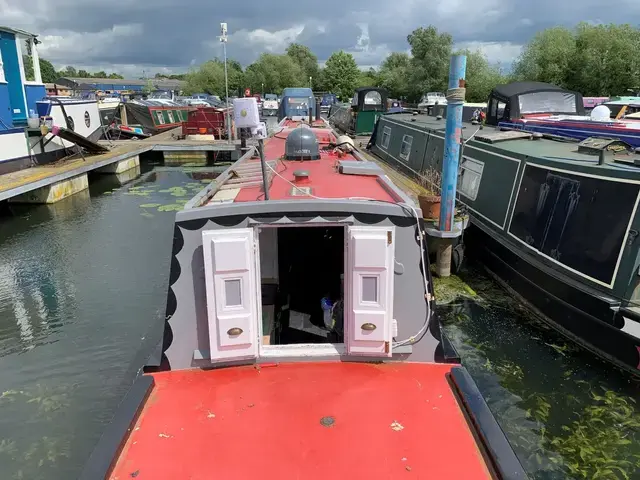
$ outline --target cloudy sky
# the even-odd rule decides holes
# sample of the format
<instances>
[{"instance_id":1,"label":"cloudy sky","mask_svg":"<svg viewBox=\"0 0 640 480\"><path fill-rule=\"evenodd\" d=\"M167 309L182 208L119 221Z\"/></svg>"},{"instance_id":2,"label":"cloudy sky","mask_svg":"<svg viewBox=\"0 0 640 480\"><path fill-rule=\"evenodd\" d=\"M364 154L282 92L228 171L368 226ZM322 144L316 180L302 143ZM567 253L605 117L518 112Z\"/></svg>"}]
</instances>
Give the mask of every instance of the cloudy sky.
<instances>
[{"instance_id":1,"label":"cloudy sky","mask_svg":"<svg viewBox=\"0 0 640 480\"><path fill-rule=\"evenodd\" d=\"M143 0L136 2L116 2L101 0L0 0L0 22L8 26L27 30L40 35L39 53L58 67L69 65L92 70L116 71L124 75L136 77L157 72L180 73L210 58L223 55L218 38L220 21L229 24L228 54L247 66L262 52L281 53L290 42L304 43L316 53L321 63L334 51L341 49L352 53L361 67L377 66L389 52L407 50L406 36L415 28L432 24L452 34L457 46L482 49L491 61L508 67L518 55L522 46L537 31L553 25L572 25L582 20L597 23L640 23L640 0L537 0L533 2L522 0L330 0L315 2L301 0Z\"/></svg>"}]
</instances>

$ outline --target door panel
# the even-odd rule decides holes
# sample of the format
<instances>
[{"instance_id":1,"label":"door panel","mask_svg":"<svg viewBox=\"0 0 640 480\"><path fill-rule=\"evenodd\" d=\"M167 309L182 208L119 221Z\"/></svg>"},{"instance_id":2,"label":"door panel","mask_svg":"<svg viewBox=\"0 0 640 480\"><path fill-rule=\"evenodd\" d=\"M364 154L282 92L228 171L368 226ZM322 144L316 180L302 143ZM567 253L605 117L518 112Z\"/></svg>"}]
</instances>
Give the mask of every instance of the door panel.
<instances>
[{"instance_id":1,"label":"door panel","mask_svg":"<svg viewBox=\"0 0 640 480\"><path fill-rule=\"evenodd\" d=\"M349 227L347 254L348 258L347 287L348 304L345 312L347 327L347 350L349 354L379 356L391 356L391 330L393 306L393 295L394 227Z\"/></svg>"},{"instance_id":2,"label":"door panel","mask_svg":"<svg viewBox=\"0 0 640 480\"><path fill-rule=\"evenodd\" d=\"M229 229L225 230L203 232L203 242L208 315L211 361L256 358L257 350L258 287L255 278L256 270L253 229Z\"/></svg>"}]
</instances>

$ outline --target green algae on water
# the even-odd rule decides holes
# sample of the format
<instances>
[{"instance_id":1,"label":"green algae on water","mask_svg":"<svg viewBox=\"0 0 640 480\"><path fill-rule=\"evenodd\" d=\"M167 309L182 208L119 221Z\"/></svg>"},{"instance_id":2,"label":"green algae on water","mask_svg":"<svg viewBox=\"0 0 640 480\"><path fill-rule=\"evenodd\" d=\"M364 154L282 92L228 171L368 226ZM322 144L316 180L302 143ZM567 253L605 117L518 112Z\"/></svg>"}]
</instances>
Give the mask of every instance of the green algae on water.
<instances>
[{"instance_id":1,"label":"green algae on water","mask_svg":"<svg viewBox=\"0 0 640 480\"><path fill-rule=\"evenodd\" d=\"M440 277L434 278L434 286L436 302L439 304L448 304L453 302L460 297L467 298L475 298L478 294L457 276L455 274L448 277Z\"/></svg>"},{"instance_id":2,"label":"green algae on water","mask_svg":"<svg viewBox=\"0 0 640 480\"><path fill-rule=\"evenodd\" d=\"M147 203L145 204L140 205L141 208L156 208L162 205L159 203Z\"/></svg>"}]
</instances>

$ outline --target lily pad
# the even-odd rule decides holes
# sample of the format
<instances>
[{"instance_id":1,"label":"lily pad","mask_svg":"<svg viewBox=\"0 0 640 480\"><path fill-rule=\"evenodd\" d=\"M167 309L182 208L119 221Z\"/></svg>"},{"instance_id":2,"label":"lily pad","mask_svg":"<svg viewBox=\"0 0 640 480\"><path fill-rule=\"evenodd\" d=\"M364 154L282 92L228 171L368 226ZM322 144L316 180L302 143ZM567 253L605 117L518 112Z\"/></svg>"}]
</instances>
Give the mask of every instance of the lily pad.
<instances>
[{"instance_id":1,"label":"lily pad","mask_svg":"<svg viewBox=\"0 0 640 480\"><path fill-rule=\"evenodd\" d=\"M177 204L171 204L163 205L158 208L158 211L164 212L165 211L179 211L183 209L183 204L179 204L175 203Z\"/></svg>"},{"instance_id":2,"label":"lily pad","mask_svg":"<svg viewBox=\"0 0 640 480\"><path fill-rule=\"evenodd\" d=\"M154 216L154 215L148 212L141 212L141 216L148 218L153 218Z\"/></svg>"},{"instance_id":3,"label":"lily pad","mask_svg":"<svg viewBox=\"0 0 640 480\"><path fill-rule=\"evenodd\" d=\"M146 203L148 204L143 204L139 206L142 208L156 208L162 205L159 203Z\"/></svg>"}]
</instances>

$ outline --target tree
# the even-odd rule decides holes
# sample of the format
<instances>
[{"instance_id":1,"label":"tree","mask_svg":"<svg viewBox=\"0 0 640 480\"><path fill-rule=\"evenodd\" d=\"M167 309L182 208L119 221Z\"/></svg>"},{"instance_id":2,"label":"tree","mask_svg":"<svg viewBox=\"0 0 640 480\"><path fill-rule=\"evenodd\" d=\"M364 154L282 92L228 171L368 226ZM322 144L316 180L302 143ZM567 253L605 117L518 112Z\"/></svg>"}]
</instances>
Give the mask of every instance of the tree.
<instances>
[{"instance_id":1,"label":"tree","mask_svg":"<svg viewBox=\"0 0 640 480\"><path fill-rule=\"evenodd\" d=\"M357 87L376 87L380 85L380 80L377 72L372 67L367 71L360 71L357 82Z\"/></svg>"},{"instance_id":2,"label":"tree","mask_svg":"<svg viewBox=\"0 0 640 480\"><path fill-rule=\"evenodd\" d=\"M452 36L447 33L440 33L433 25L426 28L420 27L407 36L407 40L411 48L411 67L410 74L411 96L417 99L423 94L430 91L444 91L447 87L448 70L453 44Z\"/></svg>"},{"instance_id":3,"label":"tree","mask_svg":"<svg viewBox=\"0 0 640 480\"><path fill-rule=\"evenodd\" d=\"M467 56L466 73L466 102L486 102L492 89L497 85L505 82L505 79L497 68L490 65L485 55L479 50L474 51L466 50L456 52L456 54L463 54Z\"/></svg>"},{"instance_id":4,"label":"tree","mask_svg":"<svg viewBox=\"0 0 640 480\"><path fill-rule=\"evenodd\" d=\"M113 79L123 79L125 78L121 75L116 73L112 73L106 78Z\"/></svg>"},{"instance_id":5,"label":"tree","mask_svg":"<svg viewBox=\"0 0 640 480\"><path fill-rule=\"evenodd\" d=\"M108 77L107 73L103 71L99 71L92 74L89 74L94 78L106 78Z\"/></svg>"},{"instance_id":6,"label":"tree","mask_svg":"<svg viewBox=\"0 0 640 480\"><path fill-rule=\"evenodd\" d=\"M405 98L409 97L412 91L411 84L411 58L407 53L401 52L393 52L382 63L379 73L379 85L387 89L392 98Z\"/></svg>"},{"instance_id":7,"label":"tree","mask_svg":"<svg viewBox=\"0 0 640 480\"><path fill-rule=\"evenodd\" d=\"M71 66L66 66L65 69L61 70L59 73L59 77L76 77L79 75L78 74L75 68Z\"/></svg>"},{"instance_id":8,"label":"tree","mask_svg":"<svg viewBox=\"0 0 640 480\"><path fill-rule=\"evenodd\" d=\"M289 56L300 66L303 71L306 78L312 77L313 88L318 88L320 81L318 62L317 56L307 47L303 45L295 43L291 43L287 48L286 53Z\"/></svg>"},{"instance_id":9,"label":"tree","mask_svg":"<svg viewBox=\"0 0 640 480\"><path fill-rule=\"evenodd\" d=\"M297 62L289 55L284 55L268 54L264 53L259 57L257 61L246 68L245 75L245 85L254 91L261 92L264 84L264 92L281 93L284 88L291 87L300 87L308 85L308 79L306 74Z\"/></svg>"},{"instance_id":10,"label":"tree","mask_svg":"<svg viewBox=\"0 0 640 480\"><path fill-rule=\"evenodd\" d=\"M515 65L514 71L515 79L524 80L546 82L567 88L568 73L570 61L576 53L576 43L573 33L565 27L553 27L537 33L531 41L526 46Z\"/></svg>"},{"instance_id":11,"label":"tree","mask_svg":"<svg viewBox=\"0 0 640 480\"><path fill-rule=\"evenodd\" d=\"M356 87L357 88L360 71L352 55L343 51L335 52L327 59L324 70L324 81L327 89L343 98L351 98Z\"/></svg>"},{"instance_id":12,"label":"tree","mask_svg":"<svg viewBox=\"0 0 640 480\"><path fill-rule=\"evenodd\" d=\"M52 83L56 82L59 76L56 72L55 68L51 62L41 58L39 61L42 79L42 82L47 83Z\"/></svg>"},{"instance_id":13,"label":"tree","mask_svg":"<svg viewBox=\"0 0 640 480\"><path fill-rule=\"evenodd\" d=\"M568 61L565 85L570 88L579 91L587 96L600 96L623 95L630 89L636 90L640 82L640 60L637 53L640 46L640 29L629 25L593 25L582 23L577 26L575 33L575 51Z\"/></svg>"},{"instance_id":14,"label":"tree","mask_svg":"<svg viewBox=\"0 0 640 480\"><path fill-rule=\"evenodd\" d=\"M223 95L225 90L224 71L224 67L221 62L214 60L210 60L201 65L199 69L188 73L186 77L187 84L185 88L185 93L189 95L196 93L203 93L219 95Z\"/></svg>"}]
</instances>

